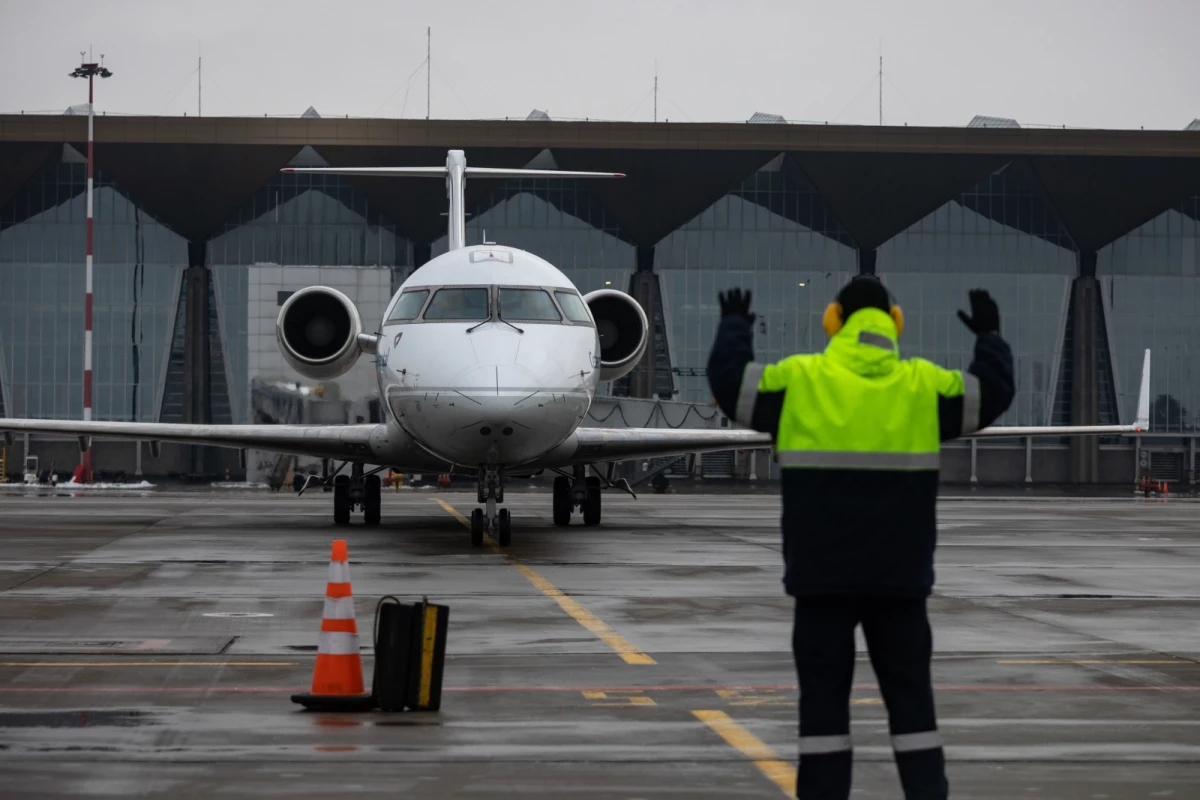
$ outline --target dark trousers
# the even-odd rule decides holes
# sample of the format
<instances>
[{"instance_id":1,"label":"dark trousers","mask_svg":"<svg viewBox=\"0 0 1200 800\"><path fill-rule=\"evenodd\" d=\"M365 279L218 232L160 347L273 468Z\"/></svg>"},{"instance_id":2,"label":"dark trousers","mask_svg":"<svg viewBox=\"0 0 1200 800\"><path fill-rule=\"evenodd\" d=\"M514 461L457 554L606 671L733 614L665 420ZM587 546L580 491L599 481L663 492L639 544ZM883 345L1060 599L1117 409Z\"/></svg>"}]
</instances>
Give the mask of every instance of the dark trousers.
<instances>
[{"instance_id":1,"label":"dark trousers","mask_svg":"<svg viewBox=\"0 0 1200 800\"><path fill-rule=\"evenodd\" d=\"M800 687L800 753L796 792L799 800L847 800L851 787L852 759L849 705L855 662L855 629L861 622L872 662L887 709L893 748L906 800L944 800L948 795L943 753L937 729L930 670L932 640L924 598L845 596L796 597L793 648Z\"/></svg>"}]
</instances>

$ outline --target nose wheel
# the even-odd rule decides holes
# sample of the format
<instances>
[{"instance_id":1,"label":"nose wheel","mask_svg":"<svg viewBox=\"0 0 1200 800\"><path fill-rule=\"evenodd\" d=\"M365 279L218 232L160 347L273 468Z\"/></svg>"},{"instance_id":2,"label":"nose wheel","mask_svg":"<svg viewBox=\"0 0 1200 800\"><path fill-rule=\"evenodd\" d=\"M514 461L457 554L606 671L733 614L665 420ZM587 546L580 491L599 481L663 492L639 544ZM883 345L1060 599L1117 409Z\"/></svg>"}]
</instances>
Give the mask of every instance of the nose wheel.
<instances>
[{"instance_id":1,"label":"nose wheel","mask_svg":"<svg viewBox=\"0 0 1200 800\"><path fill-rule=\"evenodd\" d=\"M473 511L471 517L471 547L482 546L485 533L492 535L501 547L507 547L511 543L512 529L510 512L506 509L498 507L498 503L503 501L503 493L502 470L497 466L480 467L477 501L485 504L485 508L478 508Z\"/></svg>"}]
</instances>

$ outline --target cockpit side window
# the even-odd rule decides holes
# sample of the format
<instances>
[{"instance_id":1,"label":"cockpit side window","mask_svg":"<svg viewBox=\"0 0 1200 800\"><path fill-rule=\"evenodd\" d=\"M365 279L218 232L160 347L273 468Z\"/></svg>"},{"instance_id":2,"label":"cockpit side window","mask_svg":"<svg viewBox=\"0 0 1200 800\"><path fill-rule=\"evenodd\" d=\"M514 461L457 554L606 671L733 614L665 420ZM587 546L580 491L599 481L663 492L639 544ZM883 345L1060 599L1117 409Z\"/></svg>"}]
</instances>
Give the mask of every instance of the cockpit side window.
<instances>
[{"instance_id":1,"label":"cockpit side window","mask_svg":"<svg viewBox=\"0 0 1200 800\"><path fill-rule=\"evenodd\" d=\"M414 320L418 317L423 306L430 293L428 289L417 290L404 292L397 301L388 318L389 322Z\"/></svg>"},{"instance_id":2,"label":"cockpit side window","mask_svg":"<svg viewBox=\"0 0 1200 800\"><path fill-rule=\"evenodd\" d=\"M538 321L561 322L561 317L549 293L543 289L523 288L498 288L499 314L505 319L521 321Z\"/></svg>"},{"instance_id":3,"label":"cockpit side window","mask_svg":"<svg viewBox=\"0 0 1200 800\"><path fill-rule=\"evenodd\" d=\"M424 321L440 321L461 320L480 321L485 320L489 317L488 289L483 287L455 288L437 289L424 314Z\"/></svg>"},{"instance_id":4,"label":"cockpit side window","mask_svg":"<svg viewBox=\"0 0 1200 800\"><path fill-rule=\"evenodd\" d=\"M576 293L565 291L558 291L555 294L562 309L568 320L578 323L591 323L592 321L583 300Z\"/></svg>"}]
</instances>

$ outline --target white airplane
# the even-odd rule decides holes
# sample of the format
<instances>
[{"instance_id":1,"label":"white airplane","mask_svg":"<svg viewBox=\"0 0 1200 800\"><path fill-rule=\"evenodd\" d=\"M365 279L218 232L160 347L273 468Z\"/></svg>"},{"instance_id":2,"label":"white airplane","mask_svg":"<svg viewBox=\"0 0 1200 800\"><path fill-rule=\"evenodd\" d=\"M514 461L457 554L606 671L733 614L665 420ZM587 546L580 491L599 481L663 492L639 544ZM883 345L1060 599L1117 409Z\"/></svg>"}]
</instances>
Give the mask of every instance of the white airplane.
<instances>
[{"instance_id":1,"label":"white airplane","mask_svg":"<svg viewBox=\"0 0 1200 800\"><path fill-rule=\"evenodd\" d=\"M486 530L503 546L511 542L511 518L503 503L505 476L557 471L553 486L553 521L566 526L578 508L586 526L600 523L602 486L629 487L602 477L595 465L631 459L770 446L771 436L748 430L621 429L582 427L599 382L617 379L634 368L647 346L650 328L641 306L626 293L605 289L583 296L562 272L535 254L494 244L465 245L465 178L621 178L622 174L467 167L463 151L451 150L444 167L392 168L294 168L284 172L445 178L449 197L448 251L418 268L399 288L373 334L365 331L355 304L335 289L315 285L294 293L279 310L276 337L285 360L306 378L323 381L345 374L363 353L376 357L379 392L388 418L380 424L334 425L225 425L0 419L0 428L11 445L16 431L76 436L83 451L93 438L149 441L152 455L160 453L159 442L223 446L244 451L251 448L343 461L334 478L334 520L348 525L352 511L361 508L366 525L380 522L380 467L367 473L364 465L385 465L402 472L475 473L479 507L471 514L471 543L480 546ZM1134 425L989 428L975 432L974 437L1132 434L1149 427L1148 350Z\"/></svg>"}]
</instances>

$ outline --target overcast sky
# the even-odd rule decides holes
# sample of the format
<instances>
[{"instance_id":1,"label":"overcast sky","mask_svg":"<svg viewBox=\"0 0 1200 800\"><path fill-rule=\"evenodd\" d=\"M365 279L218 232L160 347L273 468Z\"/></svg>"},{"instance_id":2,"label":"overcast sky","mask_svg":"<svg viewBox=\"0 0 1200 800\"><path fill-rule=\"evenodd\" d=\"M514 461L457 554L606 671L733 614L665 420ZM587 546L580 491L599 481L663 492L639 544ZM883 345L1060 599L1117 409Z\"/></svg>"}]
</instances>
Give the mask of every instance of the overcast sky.
<instances>
[{"instance_id":1,"label":"overcast sky","mask_svg":"<svg viewBox=\"0 0 1200 800\"><path fill-rule=\"evenodd\" d=\"M1012 117L1027 125L1179 129L1200 115L1199 0L892 0L727 0L495 0L181 1L99 0L88 2L0 0L0 112L58 110L87 99L84 83L66 77L89 44L116 74L97 88L97 111L193 116L197 108L197 54L203 54L203 115L296 115L312 104L322 115L425 117L425 28L433 27L432 113L435 118L523 117L535 107L555 117L650 120L654 114L652 90L656 63L659 77L658 118L676 121L740 121L761 110L797 120L868 124L878 123L878 58L882 40L884 123L963 126L974 114Z\"/></svg>"}]
</instances>

